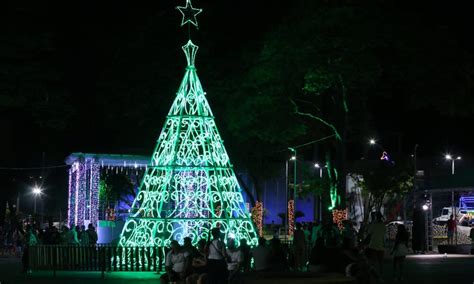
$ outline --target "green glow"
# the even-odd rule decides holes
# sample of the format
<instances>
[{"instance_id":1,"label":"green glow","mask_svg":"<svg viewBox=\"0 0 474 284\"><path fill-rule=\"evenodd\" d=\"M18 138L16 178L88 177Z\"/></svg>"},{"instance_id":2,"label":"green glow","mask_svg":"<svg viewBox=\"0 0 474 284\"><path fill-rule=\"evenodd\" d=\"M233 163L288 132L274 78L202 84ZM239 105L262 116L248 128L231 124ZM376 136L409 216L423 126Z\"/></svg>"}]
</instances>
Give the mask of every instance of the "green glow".
<instances>
[{"instance_id":1,"label":"green glow","mask_svg":"<svg viewBox=\"0 0 474 284\"><path fill-rule=\"evenodd\" d=\"M336 206L340 204L340 197L338 194L338 189L337 185L338 179L338 172L336 168L333 168L331 163L328 159L326 162L328 175L329 179L330 189L330 194L331 206L327 209L331 210L335 208L336 208Z\"/></svg>"},{"instance_id":2,"label":"green glow","mask_svg":"<svg viewBox=\"0 0 474 284\"><path fill-rule=\"evenodd\" d=\"M168 246L172 240L180 241L185 237L190 237L194 244L201 238L208 239L210 229L217 226L226 237L232 233L238 242L242 239L246 239L250 245L257 245L257 234L249 213L246 207L232 166L215 123L213 115L198 77L194 63L198 47L189 40L182 48L186 55L187 63L185 74L169 112L160 135L150 164L147 169L120 238L119 245L124 246L157 247Z\"/></svg>"},{"instance_id":3,"label":"green glow","mask_svg":"<svg viewBox=\"0 0 474 284\"><path fill-rule=\"evenodd\" d=\"M297 104L291 99L290 98L290 102L293 104L294 108L296 114L303 116L305 116L318 121L322 123L328 127L333 131L335 136L337 140L342 141L341 137L336 127L320 117L313 114L304 112L300 112Z\"/></svg>"}]
</instances>

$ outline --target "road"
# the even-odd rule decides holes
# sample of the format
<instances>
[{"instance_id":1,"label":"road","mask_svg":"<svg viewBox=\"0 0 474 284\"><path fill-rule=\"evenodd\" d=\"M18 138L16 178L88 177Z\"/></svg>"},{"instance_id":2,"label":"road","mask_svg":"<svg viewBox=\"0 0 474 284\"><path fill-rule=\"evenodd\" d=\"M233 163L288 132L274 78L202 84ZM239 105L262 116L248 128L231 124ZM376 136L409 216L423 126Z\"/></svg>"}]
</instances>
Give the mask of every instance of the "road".
<instances>
[{"instance_id":1,"label":"road","mask_svg":"<svg viewBox=\"0 0 474 284\"><path fill-rule=\"evenodd\" d=\"M435 284L439 283L448 284L474 284L474 256L466 255L447 255L447 256L436 254L429 254L427 255L412 255L407 257L405 265L405 274L403 283L412 283L419 284L426 283ZM384 274L386 283L397 283L392 280L392 263L390 258L385 259Z\"/></svg>"},{"instance_id":2,"label":"road","mask_svg":"<svg viewBox=\"0 0 474 284\"><path fill-rule=\"evenodd\" d=\"M158 275L153 273L141 272L120 272L106 273L105 279L100 279L100 272L59 272L57 277L53 279L52 272L35 272L27 277L24 275L20 274L20 265L19 260L0 258L0 284L21 284L32 283L39 284L46 283L51 284L58 283L77 284L87 282L87 284L100 284L115 283L113 284L130 283L139 284L158 283ZM410 283L419 284L426 283L435 284L439 283L458 284L474 284L474 256L462 255L449 255L447 256L434 254L432 255L418 255L408 256L406 260L405 271L405 281L402 283ZM392 265L390 258L386 258L384 268L385 283L399 283L391 281Z\"/></svg>"}]
</instances>

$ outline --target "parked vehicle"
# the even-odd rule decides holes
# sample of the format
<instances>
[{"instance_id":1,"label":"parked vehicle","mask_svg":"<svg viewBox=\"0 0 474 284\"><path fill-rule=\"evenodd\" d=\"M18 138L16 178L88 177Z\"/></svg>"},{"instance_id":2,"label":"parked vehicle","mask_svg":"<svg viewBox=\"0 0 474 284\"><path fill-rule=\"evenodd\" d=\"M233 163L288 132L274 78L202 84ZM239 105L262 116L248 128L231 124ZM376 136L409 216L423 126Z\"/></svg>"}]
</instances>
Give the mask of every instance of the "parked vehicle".
<instances>
[{"instance_id":1,"label":"parked vehicle","mask_svg":"<svg viewBox=\"0 0 474 284\"><path fill-rule=\"evenodd\" d=\"M453 213L453 207L443 207L443 208L440 213L440 216L437 217L433 219L433 222L438 225L445 225L450 218L450 217ZM457 220L460 216L458 215L463 214L459 209L458 207L454 207L456 218ZM464 215L466 213L465 211Z\"/></svg>"}]
</instances>

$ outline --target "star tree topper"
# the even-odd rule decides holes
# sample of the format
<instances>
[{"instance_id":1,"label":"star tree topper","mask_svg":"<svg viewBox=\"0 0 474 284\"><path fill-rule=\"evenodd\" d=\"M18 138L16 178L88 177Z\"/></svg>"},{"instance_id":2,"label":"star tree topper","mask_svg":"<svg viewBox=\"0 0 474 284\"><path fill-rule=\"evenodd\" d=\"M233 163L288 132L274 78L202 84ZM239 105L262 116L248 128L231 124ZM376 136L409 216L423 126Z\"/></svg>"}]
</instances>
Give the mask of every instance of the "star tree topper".
<instances>
[{"instance_id":1,"label":"star tree topper","mask_svg":"<svg viewBox=\"0 0 474 284\"><path fill-rule=\"evenodd\" d=\"M186 5L185 7L179 6L176 7L181 13L183 17L182 18L181 26L183 26L188 23L192 24L198 28L198 24L197 21L196 16L202 12L202 9L194 8L193 7L191 3L191 0L186 0Z\"/></svg>"}]
</instances>

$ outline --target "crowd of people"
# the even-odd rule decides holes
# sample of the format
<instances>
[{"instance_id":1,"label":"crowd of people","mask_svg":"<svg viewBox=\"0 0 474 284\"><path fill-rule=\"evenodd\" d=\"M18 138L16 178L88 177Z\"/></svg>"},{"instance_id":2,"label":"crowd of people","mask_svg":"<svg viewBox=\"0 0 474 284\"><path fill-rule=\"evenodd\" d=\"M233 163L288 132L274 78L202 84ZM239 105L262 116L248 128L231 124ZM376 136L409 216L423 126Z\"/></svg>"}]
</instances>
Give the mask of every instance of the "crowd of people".
<instances>
[{"instance_id":1,"label":"crowd of people","mask_svg":"<svg viewBox=\"0 0 474 284\"><path fill-rule=\"evenodd\" d=\"M202 239L194 247L190 238L185 238L182 246L176 241L172 241L165 258L165 272L160 279L161 283L183 282L188 283L241 283L245 273L280 272L288 271L321 273L328 272L336 272L355 277L359 283L374 283L383 276L383 260L385 252L385 236L386 228L381 213L376 213L372 218L372 222L366 227L357 232L351 221L347 220L338 225L329 220L320 223L308 224L296 224L292 242L282 241L277 234L272 239L258 238L258 245L251 248L245 239L240 239L238 243L232 238L224 240L218 228L211 229L209 240ZM2 230L2 245L12 244L16 251L21 252L24 272L28 272L29 247L39 244L74 246L88 246L97 244L97 234L93 226L75 226L58 228L50 224L47 228L41 229L37 226L28 225L20 227L8 234ZM409 234L403 225L399 225L394 244L390 252L393 256L394 277L398 280L403 279L404 259L408 252Z\"/></svg>"},{"instance_id":2,"label":"crowd of people","mask_svg":"<svg viewBox=\"0 0 474 284\"><path fill-rule=\"evenodd\" d=\"M81 246L85 246L96 245L98 240L98 235L93 225L89 224L87 230L84 225L80 226L71 226L71 229L64 225L60 230L50 222L46 228L40 228L40 226L36 224L25 224L19 225L12 230L6 230L0 227L0 243L3 252L7 252L11 255L21 256L23 269L24 272L30 272L29 265L29 247L41 244L48 245Z\"/></svg>"},{"instance_id":3,"label":"crowd of people","mask_svg":"<svg viewBox=\"0 0 474 284\"><path fill-rule=\"evenodd\" d=\"M208 241L203 239L198 242L196 249L191 243L191 239L185 237L183 247L176 241L171 241L171 249L166 255L165 267L166 273L161 276L161 283L173 283L177 282L194 283L242 283L243 275L249 273L296 271L303 272L337 272L356 278L359 283L375 283L382 278L383 269L385 226L382 220L382 215L377 213L362 234L358 234L350 220L343 222L342 228L331 222L325 222L311 226L297 224L292 243L282 243L278 237L268 240L259 237L258 245L251 249L244 239L237 245L234 239L227 239L227 246L222 239L219 229L215 228L211 231L211 237ZM395 243L390 252L393 256L394 276L397 280L403 280L403 265L405 257L408 252L408 233L403 225L399 225Z\"/></svg>"}]
</instances>

